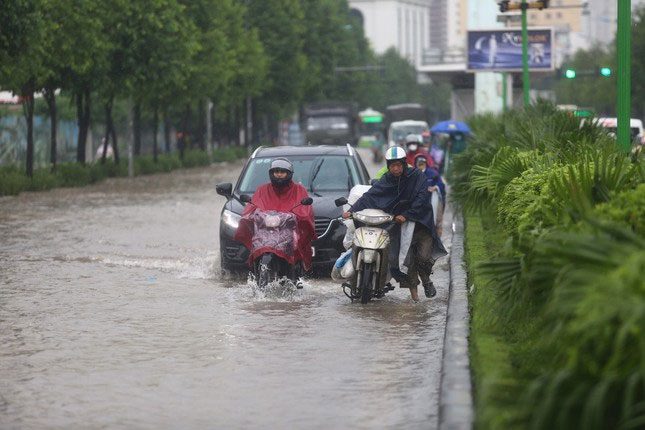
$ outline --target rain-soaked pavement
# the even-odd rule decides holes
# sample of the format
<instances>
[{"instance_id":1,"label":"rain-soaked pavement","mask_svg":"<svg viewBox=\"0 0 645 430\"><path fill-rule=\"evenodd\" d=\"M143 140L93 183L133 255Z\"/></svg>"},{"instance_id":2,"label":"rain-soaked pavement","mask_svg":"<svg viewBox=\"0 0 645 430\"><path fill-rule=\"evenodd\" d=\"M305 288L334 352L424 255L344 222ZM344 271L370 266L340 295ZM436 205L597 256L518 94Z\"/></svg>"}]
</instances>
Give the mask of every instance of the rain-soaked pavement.
<instances>
[{"instance_id":1,"label":"rain-soaked pavement","mask_svg":"<svg viewBox=\"0 0 645 430\"><path fill-rule=\"evenodd\" d=\"M225 199L215 194L214 183L236 179L241 162L151 176L111 180L82 189L61 189L0 199L0 428L5 429L154 429L165 428L188 429L221 428L231 429L436 428L438 424L438 400L449 274L446 257L435 265L436 298L413 304L406 289L395 291L382 300L365 305L350 302L331 278L308 280L303 290L260 293L245 279L226 279L219 270L218 217ZM452 220L447 212L446 231Z\"/></svg>"}]
</instances>

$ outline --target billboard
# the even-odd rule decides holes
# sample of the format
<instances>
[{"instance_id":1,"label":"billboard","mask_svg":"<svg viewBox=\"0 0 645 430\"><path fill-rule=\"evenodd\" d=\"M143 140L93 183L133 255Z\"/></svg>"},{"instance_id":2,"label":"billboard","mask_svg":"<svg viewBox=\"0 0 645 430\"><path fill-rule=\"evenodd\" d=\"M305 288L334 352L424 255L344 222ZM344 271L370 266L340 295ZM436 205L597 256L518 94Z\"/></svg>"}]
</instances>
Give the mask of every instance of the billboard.
<instances>
[{"instance_id":1,"label":"billboard","mask_svg":"<svg viewBox=\"0 0 645 430\"><path fill-rule=\"evenodd\" d=\"M467 69L472 72L483 71L522 71L522 38L521 29L516 29L468 31L467 40ZM529 70L533 72L542 71L550 71L554 70L553 57L553 33L551 28L528 29L528 60Z\"/></svg>"}]
</instances>

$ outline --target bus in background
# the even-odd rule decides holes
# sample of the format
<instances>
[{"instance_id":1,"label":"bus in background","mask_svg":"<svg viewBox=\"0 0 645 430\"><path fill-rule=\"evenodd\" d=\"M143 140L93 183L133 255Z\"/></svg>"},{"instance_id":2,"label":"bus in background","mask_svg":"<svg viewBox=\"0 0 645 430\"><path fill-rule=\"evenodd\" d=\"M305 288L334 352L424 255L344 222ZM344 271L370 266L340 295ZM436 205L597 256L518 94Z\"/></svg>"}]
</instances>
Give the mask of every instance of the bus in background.
<instances>
[{"instance_id":1,"label":"bus in background","mask_svg":"<svg viewBox=\"0 0 645 430\"><path fill-rule=\"evenodd\" d=\"M374 141L378 139L378 135L380 135L382 140L384 115L381 113L368 107L367 109L359 112L359 146L371 148L373 145Z\"/></svg>"},{"instance_id":2,"label":"bus in background","mask_svg":"<svg viewBox=\"0 0 645 430\"><path fill-rule=\"evenodd\" d=\"M371 108L368 108L358 113L359 121L359 137L358 146L362 147L371 148L373 154L374 162L377 163L382 160L383 147L385 143L384 128L384 114Z\"/></svg>"}]
</instances>

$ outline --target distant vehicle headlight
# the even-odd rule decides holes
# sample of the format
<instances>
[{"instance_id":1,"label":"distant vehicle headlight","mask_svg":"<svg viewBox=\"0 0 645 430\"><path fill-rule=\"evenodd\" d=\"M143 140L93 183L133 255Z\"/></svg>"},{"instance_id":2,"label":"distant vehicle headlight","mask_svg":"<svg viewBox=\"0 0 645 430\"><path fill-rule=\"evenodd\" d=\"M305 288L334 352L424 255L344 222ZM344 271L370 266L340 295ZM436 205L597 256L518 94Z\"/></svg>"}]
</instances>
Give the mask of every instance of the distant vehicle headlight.
<instances>
[{"instance_id":1,"label":"distant vehicle headlight","mask_svg":"<svg viewBox=\"0 0 645 430\"><path fill-rule=\"evenodd\" d=\"M222 214L221 221L222 222L229 227L236 230L238 227L241 216L229 210L224 210Z\"/></svg>"}]
</instances>

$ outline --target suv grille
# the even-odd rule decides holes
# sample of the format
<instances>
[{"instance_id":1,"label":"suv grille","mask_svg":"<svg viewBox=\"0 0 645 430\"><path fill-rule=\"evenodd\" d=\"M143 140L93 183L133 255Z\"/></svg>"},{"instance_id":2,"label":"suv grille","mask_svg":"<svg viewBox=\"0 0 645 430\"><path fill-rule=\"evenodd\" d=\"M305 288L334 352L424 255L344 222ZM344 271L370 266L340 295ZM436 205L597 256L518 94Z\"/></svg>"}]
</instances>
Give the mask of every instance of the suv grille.
<instances>
[{"instance_id":1,"label":"suv grille","mask_svg":"<svg viewBox=\"0 0 645 430\"><path fill-rule=\"evenodd\" d=\"M320 237L326 232L331 221L331 219L326 217L315 217L315 230L318 237Z\"/></svg>"}]
</instances>

